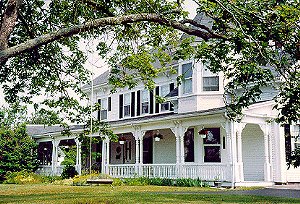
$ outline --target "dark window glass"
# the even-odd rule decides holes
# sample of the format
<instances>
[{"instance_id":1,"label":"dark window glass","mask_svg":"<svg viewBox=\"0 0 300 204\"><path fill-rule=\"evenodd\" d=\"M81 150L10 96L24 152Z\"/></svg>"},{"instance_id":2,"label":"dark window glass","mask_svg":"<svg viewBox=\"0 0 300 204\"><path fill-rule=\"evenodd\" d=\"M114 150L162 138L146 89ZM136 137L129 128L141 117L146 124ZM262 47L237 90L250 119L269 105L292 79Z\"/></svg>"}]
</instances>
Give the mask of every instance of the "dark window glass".
<instances>
[{"instance_id":1,"label":"dark window glass","mask_svg":"<svg viewBox=\"0 0 300 204\"><path fill-rule=\"evenodd\" d=\"M205 146L204 149L204 162L221 162L220 146Z\"/></svg>"}]
</instances>

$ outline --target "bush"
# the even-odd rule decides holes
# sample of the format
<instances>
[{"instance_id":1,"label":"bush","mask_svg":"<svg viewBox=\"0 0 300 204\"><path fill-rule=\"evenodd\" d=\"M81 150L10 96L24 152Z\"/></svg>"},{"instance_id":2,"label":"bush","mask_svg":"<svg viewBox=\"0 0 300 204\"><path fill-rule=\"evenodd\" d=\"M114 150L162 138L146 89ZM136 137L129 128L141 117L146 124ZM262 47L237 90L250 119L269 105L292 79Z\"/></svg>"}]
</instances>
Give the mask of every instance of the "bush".
<instances>
[{"instance_id":1,"label":"bush","mask_svg":"<svg viewBox=\"0 0 300 204\"><path fill-rule=\"evenodd\" d=\"M78 173L75 169L75 167L70 165L66 165L63 170L62 174L61 175L62 179L65 179L72 178L77 175L78 175Z\"/></svg>"},{"instance_id":2,"label":"bush","mask_svg":"<svg viewBox=\"0 0 300 204\"><path fill-rule=\"evenodd\" d=\"M35 141L30 138L27 134L25 125L20 125L13 128L1 126L0 123L0 181L5 179L6 172L17 172L25 170L29 172L34 172L38 168L39 162L37 159L37 145Z\"/></svg>"},{"instance_id":3,"label":"bush","mask_svg":"<svg viewBox=\"0 0 300 204\"><path fill-rule=\"evenodd\" d=\"M22 171L18 172L7 172L5 178L6 180L2 183L11 184L33 184L42 183L43 181L42 176L39 175L32 172Z\"/></svg>"}]
</instances>

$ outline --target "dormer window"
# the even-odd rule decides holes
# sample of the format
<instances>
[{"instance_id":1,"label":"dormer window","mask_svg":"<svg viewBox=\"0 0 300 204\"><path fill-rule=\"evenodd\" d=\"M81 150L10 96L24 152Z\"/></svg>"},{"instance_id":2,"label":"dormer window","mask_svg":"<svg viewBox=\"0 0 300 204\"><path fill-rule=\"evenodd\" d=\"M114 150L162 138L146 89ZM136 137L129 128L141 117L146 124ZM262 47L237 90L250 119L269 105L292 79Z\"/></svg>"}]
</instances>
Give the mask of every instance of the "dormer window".
<instances>
[{"instance_id":1,"label":"dormer window","mask_svg":"<svg viewBox=\"0 0 300 204\"><path fill-rule=\"evenodd\" d=\"M141 109L141 113L144 114L149 113L149 94L148 90L143 90L142 93Z\"/></svg>"},{"instance_id":2,"label":"dormer window","mask_svg":"<svg viewBox=\"0 0 300 204\"><path fill-rule=\"evenodd\" d=\"M183 94L184 94L192 93L192 71L193 73L192 67L192 63L186 63L188 64L183 64L182 67L182 74L184 79L183 80Z\"/></svg>"},{"instance_id":3,"label":"dormer window","mask_svg":"<svg viewBox=\"0 0 300 204\"><path fill-rule=\"evenodd\" d=\"M130 116L130 104L131 98L130 93L126 93L125 95L124 93L124 107L123 105L124 109L124 117L129 116Z\"/></svg>"}]
</instances>

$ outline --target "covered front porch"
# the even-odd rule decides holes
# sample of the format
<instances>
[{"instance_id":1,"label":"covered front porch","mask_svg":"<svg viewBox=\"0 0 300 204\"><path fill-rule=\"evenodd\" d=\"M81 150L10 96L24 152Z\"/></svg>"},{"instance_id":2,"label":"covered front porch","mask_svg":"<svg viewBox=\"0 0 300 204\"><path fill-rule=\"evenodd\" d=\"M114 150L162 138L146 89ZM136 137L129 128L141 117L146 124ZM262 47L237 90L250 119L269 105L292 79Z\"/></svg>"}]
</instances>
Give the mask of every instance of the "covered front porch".
<instances>
[{"instance_id":1,"label":"covered front porch","mask_svg":"<svg viewBox=\"0 0 300 204\"><path fill-rule=\"evenodd\" d=\"M120 142L113 142L108 139L103 141L102 152L102 172L109 174L113 177L120 178L144 177L155 178L185 178L200 179L206 181L220 181L237 185L269 185L273 183L272 155L271 130L274 124L267 124L263 118L259 119L242 121L240 123L230 121L220 114L206 116L198 115L175 120L152 121L140 122L137 124L116 124L112 126L114 131L119 137ZM159 141L156 136L160 137Z\"/></svg>"},{"instance_id":2,"label":"covered front porch","mask_svg":"<svg viewBox=\"0 0 300 204\"><path fill-rule=\"evenodd\" d=\"M206 117L189 117L183 120L171 120L157 121L126 125L126 123L121 125L112 125L114 131L119 137L119 142L113 142L108 139L103 141L102 152L102 172L118 178L142 177L157 178L189 178L198 179L209 181L232 181L233 167L230 152L231 145L230 132L230 126L226 131L226 120L218 115Z\"/></svg>"}]
</instances>

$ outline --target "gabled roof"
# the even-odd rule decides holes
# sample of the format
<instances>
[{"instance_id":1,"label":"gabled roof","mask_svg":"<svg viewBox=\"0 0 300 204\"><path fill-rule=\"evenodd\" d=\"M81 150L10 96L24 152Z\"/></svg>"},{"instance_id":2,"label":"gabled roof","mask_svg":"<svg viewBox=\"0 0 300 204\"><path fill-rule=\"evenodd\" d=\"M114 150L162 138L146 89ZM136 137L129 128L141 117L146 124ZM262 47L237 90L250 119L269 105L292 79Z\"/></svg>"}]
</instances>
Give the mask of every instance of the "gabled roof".
<instances>
[{"instance_id":1,"label":"gabled roof","mask_svg":"<svg viewBox=\"0 0 300 204\"><path fill-rule=\"evenodd\" d=\"M66 129L65 128L60 126L60 125L47 126L43 125L28 125L27 124L26 129L27 134L33 137L38 136L46 135L61 134L62 131ZM82 130L84 129L84 125L71 125L69 128L70 131L78 130Z\"/></svg>"},{"instance_id":2,"label":"gabled roof","mask_svg":"<svg viewBox=\"0 0 300 204\"><path fill-rule=\"evenodd\" d=\"M104 84L108 83L108 79L110 74L110 70L108 70L98 76L93 80L93 85L95 86ZM91 83L87 83L89 84L85 84L82 88L83 89L87 89L91 88Z\"/></svg>"}]
</instances>

